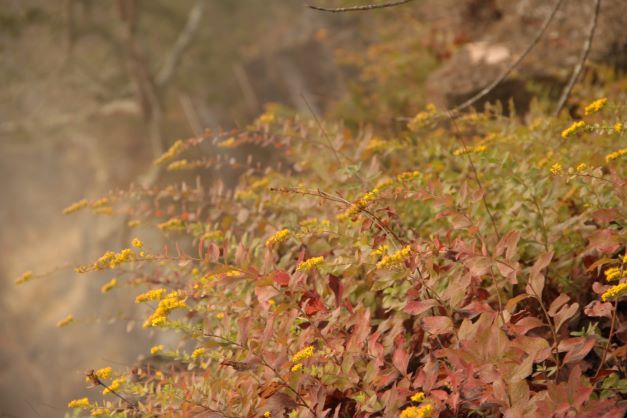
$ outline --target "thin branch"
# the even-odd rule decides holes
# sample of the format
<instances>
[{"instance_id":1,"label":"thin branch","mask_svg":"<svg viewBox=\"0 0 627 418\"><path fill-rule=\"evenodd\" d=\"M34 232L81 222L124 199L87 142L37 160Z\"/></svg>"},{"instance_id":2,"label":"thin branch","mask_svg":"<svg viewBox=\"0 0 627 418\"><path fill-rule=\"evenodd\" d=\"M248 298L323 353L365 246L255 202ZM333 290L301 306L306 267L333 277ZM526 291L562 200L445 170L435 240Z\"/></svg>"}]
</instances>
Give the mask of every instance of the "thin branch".
<instances>
[{"instance_id":1,"label":"thin branch","mask_svg":"<svg viewBox=\"0 0 627 418\"><path fill-rule=\"evenodd\" d=\"M358 11L370 11L368 10L387 8L399 6L410 2L414 0L400 0L391 2L379 4L368 4L364 5L347 7L339 8L327 8L311 5L306 6L314 10L333 13L349 12Z\"/></svg>"},{"instance_id":2,"label":"thin branch","mask_svg":"<svg viewBox=\"0 0 627 418\"><path fill-rule=\"evenodd\" d=\"M555 111L556 116L559 114L565 105L567 100L583 70L586 61L591 48L592 40L593 40L596 29L601 6L601 0L596 0L595 4L595 8L591 19L587 37L584 44L581 54L570 79L563 91Z\"/></svg>"},{"instance_id":3,"label":"thin branch","mask_svg":"<svg viewBox=\"0 0 627 418\"><path fill-rule=\"evenodd\" d=\"M451 110L452 113L457 113L469 107L487 95L508 77L514 69L520 65L520 64L538 43L546 31L551 22L554 18L559 8L564 0L557 0L552 10L539 31L531 42L523 52L499 77L475 95Z\"/></svg>"},{"instance_id":4,"label":"thin branch","mask_svg":"<svg viewBox=\"0 0 627 418\"><path fill-rule=\"evenodd\" d=\"M166 59L165 63L159 72L156 78L156 84L159 86L163 86L171 79L175 72L177 65L181 62L181 57L190 44L198 29L204 12L205 4L205 0L197 0L188 15L185 26L179 35L172 50Z\"/></svg>"}]
</instances>

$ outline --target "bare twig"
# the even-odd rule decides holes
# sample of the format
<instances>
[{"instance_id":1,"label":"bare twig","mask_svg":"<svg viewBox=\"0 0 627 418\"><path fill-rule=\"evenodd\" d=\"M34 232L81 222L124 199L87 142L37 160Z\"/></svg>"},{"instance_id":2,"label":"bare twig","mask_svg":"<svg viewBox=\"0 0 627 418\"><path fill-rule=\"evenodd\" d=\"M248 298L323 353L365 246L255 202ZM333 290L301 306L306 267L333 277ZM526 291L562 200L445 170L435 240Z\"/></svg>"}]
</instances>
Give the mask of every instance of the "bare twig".
<instances>
[{"instance_id":1,"label":"bare twig","mask_svg":"<svg viewBox=\"0 0 627 418\"><path fill-rule=\"evenodd\" d=\"M200 25L205 6L205 0L197 0L188 15L185 26L179 35L172 50L166 59L163 66L156 77L156 84L159 86L163 86L171 79L175 72L177 65L181 62L181 57L190 44Z\"/></svg>"},{"instance_id":2,"label":"bare twig","mask_svg":"<svg viewBox=\"0 0 627 418\"><path fill-rule=\"evenodd\" d=\"M593 38L596 29L601 6L601 0L596 0L593 14L591 18L590 25L586 39L578 61L574 69L571 77L568 83L565 87L559 100L555 111L555 115L559 114L565 105L568 98L577 81L580 76L590 51Z\"/></svg>"},{"instance_id":3,"label":"bare twig","mask_svg":"<svg viewBox=\"0 0 627 418\"><path fill-rule=\"evenodd\" d=\"M338 8L327 8L311 5L306 6L314 10L333 13L349 12L358 11L367 11L369 10L386 8L399 6L410 2L414 0L399 0L386 3L378 4L369 4L357 6Z\"/></svg>"},{"instance_id":4,"label":"bare twig","mask_svg":"<svg viewBox=\"0 0 627 418\"><path fill-rule=\"evenodd\" d=\"M487 86L472 97L461 104L452 109L451 112L455 114L469 107L488 94L508 77L515 68L519 65L538 43L546 31L551 22L554 18L560 6L564 0L557 0L552 10L539 31L531 42L518 58L507 67L500 76Z\"/></svg>"}]
</instances>

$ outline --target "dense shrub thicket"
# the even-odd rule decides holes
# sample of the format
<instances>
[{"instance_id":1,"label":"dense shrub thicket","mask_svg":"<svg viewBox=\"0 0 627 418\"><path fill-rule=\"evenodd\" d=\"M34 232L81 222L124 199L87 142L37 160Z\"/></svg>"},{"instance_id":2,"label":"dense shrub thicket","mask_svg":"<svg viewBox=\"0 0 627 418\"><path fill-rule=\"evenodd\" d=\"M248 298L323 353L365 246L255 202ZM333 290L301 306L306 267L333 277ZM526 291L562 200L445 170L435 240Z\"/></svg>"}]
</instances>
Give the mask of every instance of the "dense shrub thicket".
<instances>
[{"instance_id":1,"label":"dense shrub thicket","mask_svg":"<svg viewBox=\"0 0 627 418\"><path fill-rule=\"evenodd\" d=\"M538 416L623 417L627 388L624 301L627 291L624 223L625 215L625 103L602 99L583 106L577 121L549 117L537 103L525 118L504 117L498 107L452 119L430 106L409 122L407 129L392 136L377 135L367 128L355 133L338 123L320 122L274 106L245 129L229 132L206 132L203 137L177 141L157 162L171 171L192 170L199 175L196 184L174 183L167 187L131 187L94 201L81 201L65 210L69 213L82 209L127 216L137 238L126 248L113 249L97 260L77 267L76 272L111 271L102 293L114 293L119 286L137 287L136 303L145 305L144 328L177 335L177 344L156 345L140 364L95 370L86 374L95 396L69 402L78 415L132 416L319 417L385 416L418 417L491 416L521 417ZM228 191L219 180L208 182L203 170L230 166L244 172L235 191ZM270 147L282 169L249 164L241 149ZM151 228L163 231L166 247L141 239ZM62 327L73 321L70 316L59 323Z\"/></svg>"}]
</instances>

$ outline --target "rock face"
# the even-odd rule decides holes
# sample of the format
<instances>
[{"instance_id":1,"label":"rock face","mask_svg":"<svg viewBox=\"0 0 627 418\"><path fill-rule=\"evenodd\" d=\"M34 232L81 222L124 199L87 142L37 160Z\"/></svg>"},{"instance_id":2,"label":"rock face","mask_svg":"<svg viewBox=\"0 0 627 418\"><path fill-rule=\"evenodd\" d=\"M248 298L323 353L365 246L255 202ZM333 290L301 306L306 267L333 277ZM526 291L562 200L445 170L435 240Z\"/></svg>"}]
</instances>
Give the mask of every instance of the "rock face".
<instances>
[{"instance_id":1,"label":"rock face","mask_svg":"<svg viewBox=\"0 0 627 418\"><path fill-rule=\"evenodd\" d=\"M540 30L557 1L537 0L521 0L513 2L502 0L466 0L466 8L462 7L457 18L457 39L468 40L427 81L428 96L438 107L451 108L471 97L498 77L524 51ZM525 87L530 80L549 86L551 94L557 96L570 75L583 47L594 10L594 0L564 0L549 27L540 41L515 72L489 95L476 104L478 108L487 101L506 100L513 96L517 109L525 110L532 95ZM627 69L627 3L623 0L603 0L596 30L589 57L590 61L609 65L621 70Z\"/></svg>"}]
</instances>

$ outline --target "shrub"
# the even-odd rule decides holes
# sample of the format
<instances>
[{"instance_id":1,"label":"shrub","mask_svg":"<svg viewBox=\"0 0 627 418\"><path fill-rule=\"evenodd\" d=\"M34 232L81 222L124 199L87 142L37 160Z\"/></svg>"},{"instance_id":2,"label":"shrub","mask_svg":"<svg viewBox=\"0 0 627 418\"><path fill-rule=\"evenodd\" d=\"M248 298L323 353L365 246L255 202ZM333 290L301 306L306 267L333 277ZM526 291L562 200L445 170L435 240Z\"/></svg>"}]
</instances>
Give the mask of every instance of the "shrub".
<instances>
[{"instance_id":1,"label":"shrub","mask_svg":"<svg viewBox=\"0 0 627 418\"><path fill-rule=\"evenodd\" d=\"M626 290L624 147L625 104L609 100L574 123L545 115L538 106L532 107L528 124L493 109L448 121L432 107L415 117L398 137L375 136L369 129L354 134L337 123L320 124L276 107L239 132L206 132L204 137L178 141L157 162L173 170L201 170L221 165L237 166L243 173L235 191L226 190L220 181L192 186L182 183L160 188L133 187L112 193L95 202L81 201L65 212L87 209L133 217L130 223L140 238L148 229L160 229L169 243L164 249L139 239L75 270L81 274L109 269L115 278L103 283L103 294L120 285L138 287L136 302L146 306L144 328L177 333L178 344L154 346L145 361L131 368L88 372L87 380L107 394L103 401L75 400L68 405L96 415L127 416L362 416L440 417L465 416L623 416L626 390L623 300ZM281 170L242 163L228 153L248 146L271 147L286 168ZM211 154L202 155L210 142ZM19 282L32 278L30 271Z\"/></svg>"}]
</instances>

